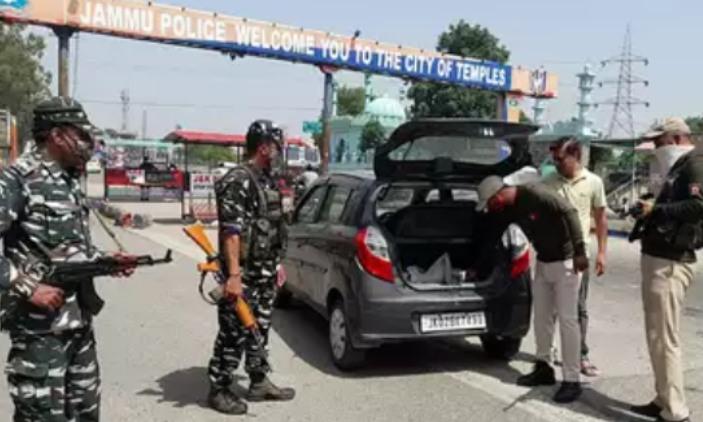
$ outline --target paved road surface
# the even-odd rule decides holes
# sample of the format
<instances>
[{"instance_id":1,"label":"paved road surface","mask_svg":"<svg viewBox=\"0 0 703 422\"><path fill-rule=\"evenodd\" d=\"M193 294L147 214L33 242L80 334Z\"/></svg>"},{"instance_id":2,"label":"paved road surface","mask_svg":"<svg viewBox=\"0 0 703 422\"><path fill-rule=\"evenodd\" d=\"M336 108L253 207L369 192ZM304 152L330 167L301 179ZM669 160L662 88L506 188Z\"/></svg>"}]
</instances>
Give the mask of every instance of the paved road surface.
<instances>
[{"instance_id":1,"label":"paved road surface","mask_svg":"<svg viewBox=\"0 0 703 422\"><path fill-rule=\"evenodd\" d=\"M334 369L327 355L324 321L301 305L277 313L271 342L275 381L298 388L298 398L292 403L251 405L249 416L238 420L335 422L370 421L544 421L641 420L624 416L619 409L625 402L648 400L652 382L644 346L638 283L636 250L625 242L614 239L608 276L594 283L591 299L593 359L606 373L601 379L592 382L580 403L564 407L554 406L550 401L554 388L525 389L514 386L516 375L529 369L533 345L531 336L524 342L522 355L509 366L487 361L474 341L445 344L419 344L388 347L371 354L369 368L353 375L343 374ZM220 421L237 419L216 414L204 407L207 386L205 370L215 331L214 309L200 300L196 286L195 260L200 254L174 226L156 226L144 232L118 232L128 248L135 253L161 254L166 246L176 248L176 262L169 266L143 269L130 280L101 280L99 291L109 303L97 320L98 344L103 374L103 419L107 421ZM686 329L687 393L695 414L703 413L703 371L701 367L703 294L698 282L691 293L685 319ZM5 382L0 382L0 413L6 421L11 413ZM109 246L109 240L96 226L95 232L99 243ZM0 353L5 357L8 343L4 335L0 340ZM246 387L246 379L240 378L241 389Z\"/></svg>"}]
</instances>

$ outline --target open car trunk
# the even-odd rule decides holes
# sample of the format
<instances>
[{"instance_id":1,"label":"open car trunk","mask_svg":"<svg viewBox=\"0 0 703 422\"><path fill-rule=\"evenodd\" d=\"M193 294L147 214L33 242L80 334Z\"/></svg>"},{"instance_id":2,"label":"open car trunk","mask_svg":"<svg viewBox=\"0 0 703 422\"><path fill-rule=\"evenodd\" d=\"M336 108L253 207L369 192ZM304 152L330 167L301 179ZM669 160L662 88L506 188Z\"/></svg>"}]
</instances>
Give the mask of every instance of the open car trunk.
<instances>
[{"instance_id":1,"label":"open car trunk","mask_svg":"<svg viewBox=\"0 0 703 422\"><path fill-rule=\"evenodd\" d=\"M377 180L388 184L378 191L375 215L388 241L392 259L404 282L418 289L454 288L487 286L508 278L500 276L510 268L511 259L501 240L509 225L501 215L491 215L475 212L476 198L454 196L456 190L475 194L473 189L484 178L490 175L506 177L531 164L527 138L538 130L537 126L499 121L468 119L420 119L408 122L398 127L384 144L375 149L374 170ZM406 186L405 191L410 193L410 200L399 206L383 206L397 193L399 184ZM437 192L437 200L431 200L427 194L432 191Z\"/></svg>"},{"instance_id":2,"label":"open car trunk","mask_svg":"<svg viewBox=\"0 0 703 422\"><path fill-rule=\"evenodd\" d=\"M415 288L435 289L440 288L469 288L488 285L498 278L495 273L506 271L510 264L509 254L501 240L508 224L488 214L475 211L476 200L439 200L408 205L399 209L382 213L378 220L391 247L393 260L404 282Z\"/></svg>"}]
</instances>

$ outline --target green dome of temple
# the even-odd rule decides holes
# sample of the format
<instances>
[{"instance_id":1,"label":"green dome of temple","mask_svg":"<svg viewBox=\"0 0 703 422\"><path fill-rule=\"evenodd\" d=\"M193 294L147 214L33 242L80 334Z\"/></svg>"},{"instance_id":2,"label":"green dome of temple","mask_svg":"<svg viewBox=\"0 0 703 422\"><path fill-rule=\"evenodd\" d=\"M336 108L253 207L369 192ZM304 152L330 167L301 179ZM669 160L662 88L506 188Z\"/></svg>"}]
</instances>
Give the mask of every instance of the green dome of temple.
<instances>
[{"instance_id":1,"label":"green dome of temple","mask_svg":"<svg viewBox=\"0 0 703 422\"><path fill-rule=\"evenodd\" d=\"M364 114L372 118L377 119L386 126L392 126L402 124L406 119L406 114L405 109L399 101L389 97L385 96L373 100L369 103L364 111Z\"/></svg>"}]
</instances>

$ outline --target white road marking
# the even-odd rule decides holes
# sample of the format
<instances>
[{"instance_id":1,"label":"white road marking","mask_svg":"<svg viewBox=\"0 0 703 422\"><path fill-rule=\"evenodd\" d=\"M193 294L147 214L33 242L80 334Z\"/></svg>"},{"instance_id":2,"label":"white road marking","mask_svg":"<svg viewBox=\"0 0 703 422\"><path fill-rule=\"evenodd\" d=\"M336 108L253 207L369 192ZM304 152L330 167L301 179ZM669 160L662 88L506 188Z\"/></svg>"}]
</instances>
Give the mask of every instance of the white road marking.
<instances>
[{"instance_id":1,"label":"white road marking","mask_svg":"<svg viewBox=\"0 0 703 422\"><path fill-rule=\"evenodd\" d=\"M469 371L456 372L446 371L445 375L467 385L507 404L506 409L514 407L522 410L534 416L549 422L580 422L603 421L604 419L582 414L563 406L549 403L536 399L525 398L524 396L529 393L530 389L506 384L503 382L491 376ZM436 367L442 368L440 364Z\"/></svg>"},{"instance_id":2,"label":"white road marking","mask_svg":"<svg viewBox=\"0 0 703 422\"><path fill-rule=\"evenodd\" d=\"M455 372L444 368L440 365L434 366L444 371L444 375L469 386L507 404L505 410L513 407L518 408L530 414L547 422L600 422L604 419L582 414L561 405L552 404L537 399L525 398L531 389L507 384L494 377L469 371ZM197 261L203 260L203 254L196 246L190 246L189 242L179 241L170 235L148 229L126 229L130 232L174 250ZM183 240L187 240L185 234Z\"/></svg>"}]
</instances>

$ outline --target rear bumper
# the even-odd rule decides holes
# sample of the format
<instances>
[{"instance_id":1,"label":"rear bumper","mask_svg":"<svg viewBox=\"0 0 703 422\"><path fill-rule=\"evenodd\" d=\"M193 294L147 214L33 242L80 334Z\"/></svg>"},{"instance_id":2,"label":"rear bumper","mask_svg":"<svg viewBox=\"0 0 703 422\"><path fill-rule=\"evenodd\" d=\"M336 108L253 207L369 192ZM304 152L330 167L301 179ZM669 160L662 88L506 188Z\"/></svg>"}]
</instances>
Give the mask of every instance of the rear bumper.
<instances>
[{"instance_id":1,"label":"rear bumper","mask_svg":"<svg viewBox=\"0 0 703 422\"><path fill-rule=\"evenodd\" d=\"M361 285L366 286L362 290L352 325L353 331L352 337L356 347L373 347L385 343L433 338L462 337L479 335L488 333L505 337L523 337L529 331L531 312L530 272L527 272L518 278L509 282L509 287L499 295L491 298L485 298L472 291L458 292L418 292L403 286L387 283L364 274ZM462 330L422 333L420 327L420 319L422 314L439 314L453 312L485 312L487 328L476 330Z\"/></svg>"}]
</instances>

